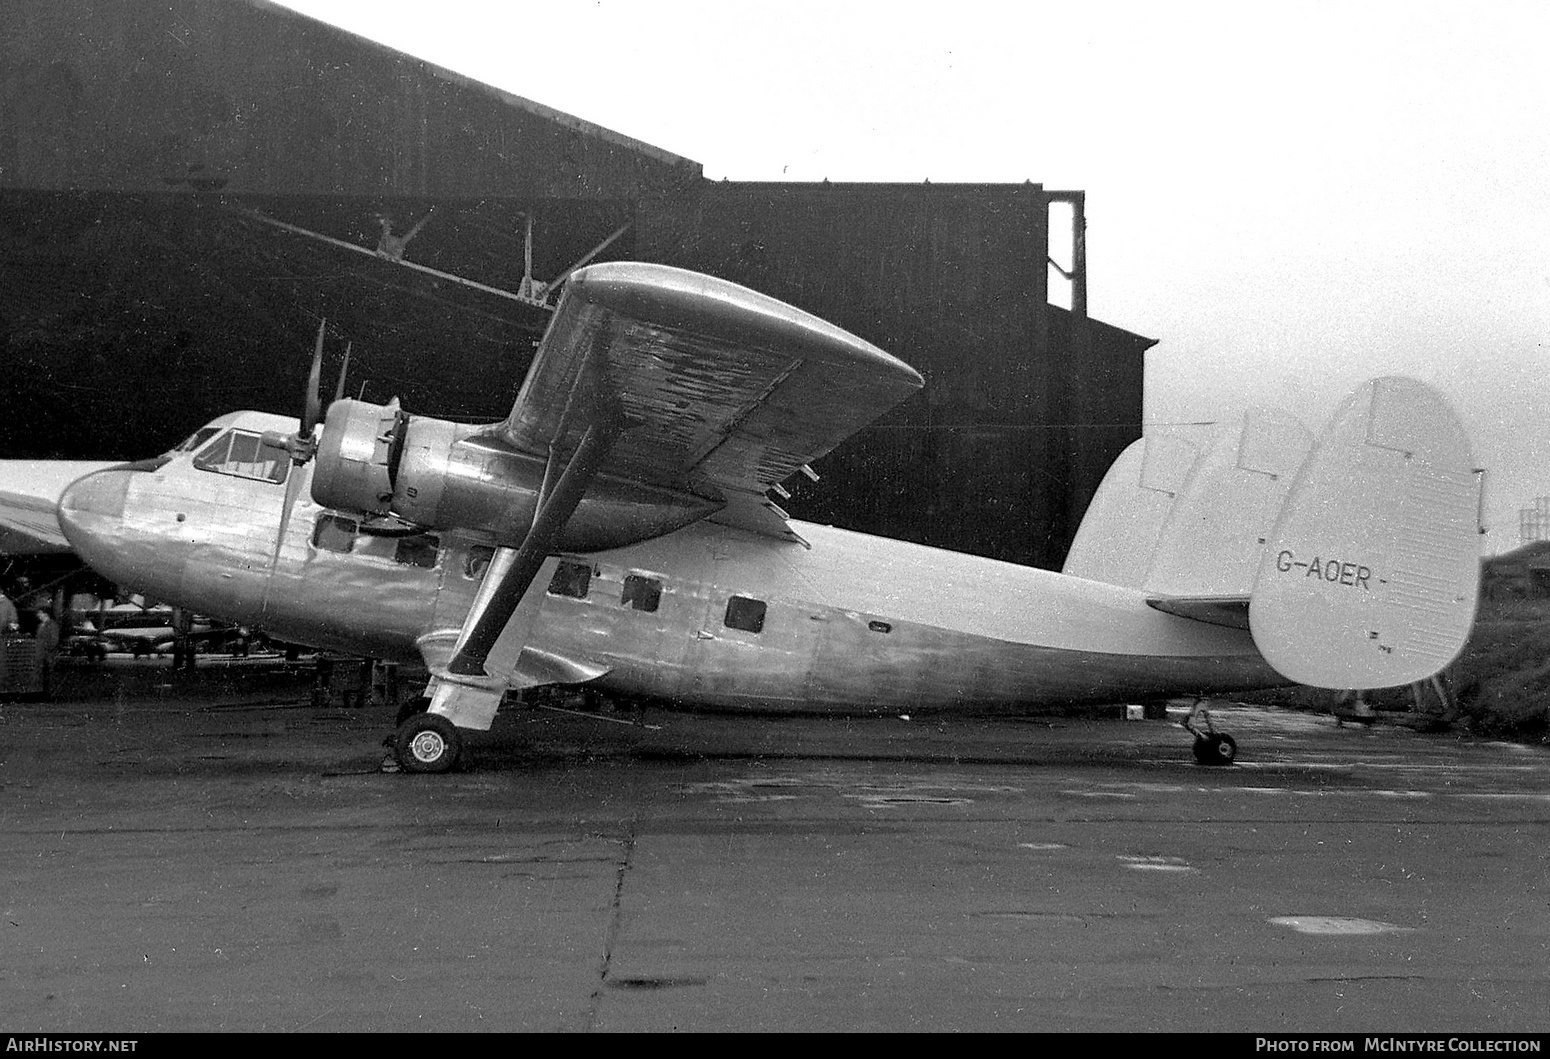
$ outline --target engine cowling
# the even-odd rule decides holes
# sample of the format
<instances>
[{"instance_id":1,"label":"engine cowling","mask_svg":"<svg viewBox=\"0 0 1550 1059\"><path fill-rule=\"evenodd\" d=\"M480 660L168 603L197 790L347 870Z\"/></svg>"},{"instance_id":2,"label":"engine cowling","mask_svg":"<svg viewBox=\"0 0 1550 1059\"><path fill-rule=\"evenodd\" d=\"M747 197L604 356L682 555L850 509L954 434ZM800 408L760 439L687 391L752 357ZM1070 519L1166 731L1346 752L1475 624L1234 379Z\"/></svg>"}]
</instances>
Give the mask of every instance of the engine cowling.
<instances>
[{"instance_id":1,"label":"engine cowling","mask_svg":"<svg viewBox=\"0 0 1550 1059\"><path fill-rule=\"evenodd\" d=\"M317 452L311 488L314 501L326 507L383 515L389 514L393 508L395 484L408 417L397 406L396 400L385 406L342 398L329 406Z\"/></svg>"},{"instance_id":2,"label":"engine cowling","mask_svg":"<svg viewBox=\"0 0 1550 1059\"><path fill-rule=\"evenodd\" d=\"M386 406L342 398L329 407L317 453L312 485L313 500L325 507L398 518L434 530L457 530L488 534L501 544L517 546L531 527L545 473L545 459L512 449L497 434L485 428L404 413L394 400ZM719 502L689 493L602 476L593 479L558 542L561 550L588 551L617 547L665 534L706 516L721 506Z\"/></svg>"}]
</instances>

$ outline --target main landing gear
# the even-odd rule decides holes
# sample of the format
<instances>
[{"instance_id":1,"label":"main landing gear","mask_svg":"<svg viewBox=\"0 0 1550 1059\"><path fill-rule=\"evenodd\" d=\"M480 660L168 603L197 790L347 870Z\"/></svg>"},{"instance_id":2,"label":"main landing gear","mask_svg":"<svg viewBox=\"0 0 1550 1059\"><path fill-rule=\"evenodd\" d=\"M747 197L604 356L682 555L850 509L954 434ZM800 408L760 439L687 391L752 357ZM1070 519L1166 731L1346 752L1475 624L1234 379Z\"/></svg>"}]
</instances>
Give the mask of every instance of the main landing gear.
<instances>
[{"instance_id":1,"label":"main landing gear","mask_svg":"<svg viewBox=\"0 0 1550 1059\"><path fill-rule=\"evenodd\" d=\"M1193 753L1198 764L1209 766L1234 764L1237 751L1236 743L1231 735L1215 732L1208 712L1202 699L1192 709L1181 725L1194 736ZM1204 728L1199 727L1198 723L1204 723Z\"/></svg>"},{"instance_id":2,"label":"main landing gear","mask_svg":"<svg viewBox=\"0 0 1550 1059\"><path fill-rule=\"evenodd\" d=\"M404 771L414 773L445 773L453 768L461 752L462 740L455 726L442 715L428 713L417 713L398 727L394 740L394 750L398 764Z\"/></svg>"},{"instance_id":3,"label":"main landing gear","mask_svg":"<svg viewBox=\"0 0 1550 1059\"><path fill-rule=\"evenodd\" d=\"M406 700L399 709L397 717L398 726L393 736L384 741L390 748L382 764L382 770L388 772L402 771L412 773L443 773L455 768L463 751L462 738L457 728L446 717L426 712L431 700L423 696Z\"/></svg>"}]
</instances>

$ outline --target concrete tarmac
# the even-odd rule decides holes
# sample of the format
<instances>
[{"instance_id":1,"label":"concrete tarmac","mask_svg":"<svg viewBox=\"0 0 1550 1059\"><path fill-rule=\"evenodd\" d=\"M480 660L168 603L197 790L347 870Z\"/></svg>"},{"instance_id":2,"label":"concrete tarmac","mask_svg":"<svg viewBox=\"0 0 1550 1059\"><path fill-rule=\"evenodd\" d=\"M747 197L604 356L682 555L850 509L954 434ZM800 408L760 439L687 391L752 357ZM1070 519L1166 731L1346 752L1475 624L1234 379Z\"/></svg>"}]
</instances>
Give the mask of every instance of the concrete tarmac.
<instances>
[{"instance_id":1,"label":"concrete tarmac","mask_svg":"<svg viewBox=\"0 0 1550 1059\"><path fill-rule=\"evenodd\" d=\"M1550 750L1250 707L1214 714L1241 745L1237 767L1197 767L1176 724L1118 719L759 719L646 712L645 727L540 711L507 713L474 745L472 770L432 777L380 773L386 711L311 708L301 676L255 667L209 665L192 681L124 663L68 673L64 701L0 704L0 1031L897 1030L1367 1032L1543 1031L1550 1026Z\"/></svg>"}]
</instances>

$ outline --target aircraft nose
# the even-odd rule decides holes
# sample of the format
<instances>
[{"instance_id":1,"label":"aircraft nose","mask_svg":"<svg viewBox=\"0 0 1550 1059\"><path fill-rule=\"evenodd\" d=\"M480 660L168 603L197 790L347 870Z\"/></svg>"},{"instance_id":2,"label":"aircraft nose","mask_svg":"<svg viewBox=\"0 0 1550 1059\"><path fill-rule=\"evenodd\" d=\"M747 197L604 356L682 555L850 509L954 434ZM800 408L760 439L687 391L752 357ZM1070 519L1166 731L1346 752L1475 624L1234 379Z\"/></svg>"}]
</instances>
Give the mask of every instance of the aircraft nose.
<instances>
[{"instance_id":1,"label":"aircraft nose","mask_svg":"<svg viewBox=\"0 0 1550 1059\"><path fill-rule=\"evenodd\" d=\"M110 469L88 474L66 487L59 500L57 515L60 526L74 550L84 555L105 535L112 535L121 524L133 471Z\"/></svg>"},{"instance_id":2,"label":"aircraft nose","mask_svg":"<svg viewBox=\"0 0 1550 1059\"><path fill-rule=\"evenodd\" d=\"M190 542L183 528L185 517L156 492L157 476L139 465L125 464L88 474L69 485L62 493L56 512L59 525L75 553L101 576L170 598L182 589Z\"/></svg>"}]
</instances>

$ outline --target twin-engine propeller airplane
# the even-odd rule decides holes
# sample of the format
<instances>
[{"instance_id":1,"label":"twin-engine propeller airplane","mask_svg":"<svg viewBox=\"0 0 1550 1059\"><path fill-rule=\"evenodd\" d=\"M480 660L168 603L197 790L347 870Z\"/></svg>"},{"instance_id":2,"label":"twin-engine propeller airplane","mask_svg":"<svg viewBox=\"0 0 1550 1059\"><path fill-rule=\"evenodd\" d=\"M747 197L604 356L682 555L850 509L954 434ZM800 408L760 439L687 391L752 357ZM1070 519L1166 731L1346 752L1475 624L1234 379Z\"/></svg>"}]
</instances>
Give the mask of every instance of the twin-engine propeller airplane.
<instances>
[{"instance_id":1,"label":"twin-engine propeller airplane","mask_svg":"<svg viewBox=\"0 0 1550 1059\"><path fill-rule=\"evenodd\" d=\"M406 771L443 772L458 759L462 729L488 729L506 692L546 684L584 684L623 696L729 709L908 712L1199 695L1286 684L1365 689L1425 680L1459 651L1473 619L1478 575L1480 481L1465 433L1441 397L1412 379L1378 378L1351 395L1316 441L1296 422L1260 413L1198 447L1172 437L1137 442L1116 462L1085 518L1062 574L789 520L766 493L923 385L916 371L866 342L798 309L728 282L659 265L608 262L571 276L528 376L506 420L478 427L407 414L398 407L336 398L318 430L318 347L302 422L253 411L221 416L160 459L87 472L58 495L58 527L77 554L107 578L177 604L291 641L428 666L427 694L397 730L396 752ZM1197 758L1228 763L1236 752L1230 735L1197 731ZM0 467L11 482L29 465Z\"/></svg>"}]
</instances>

